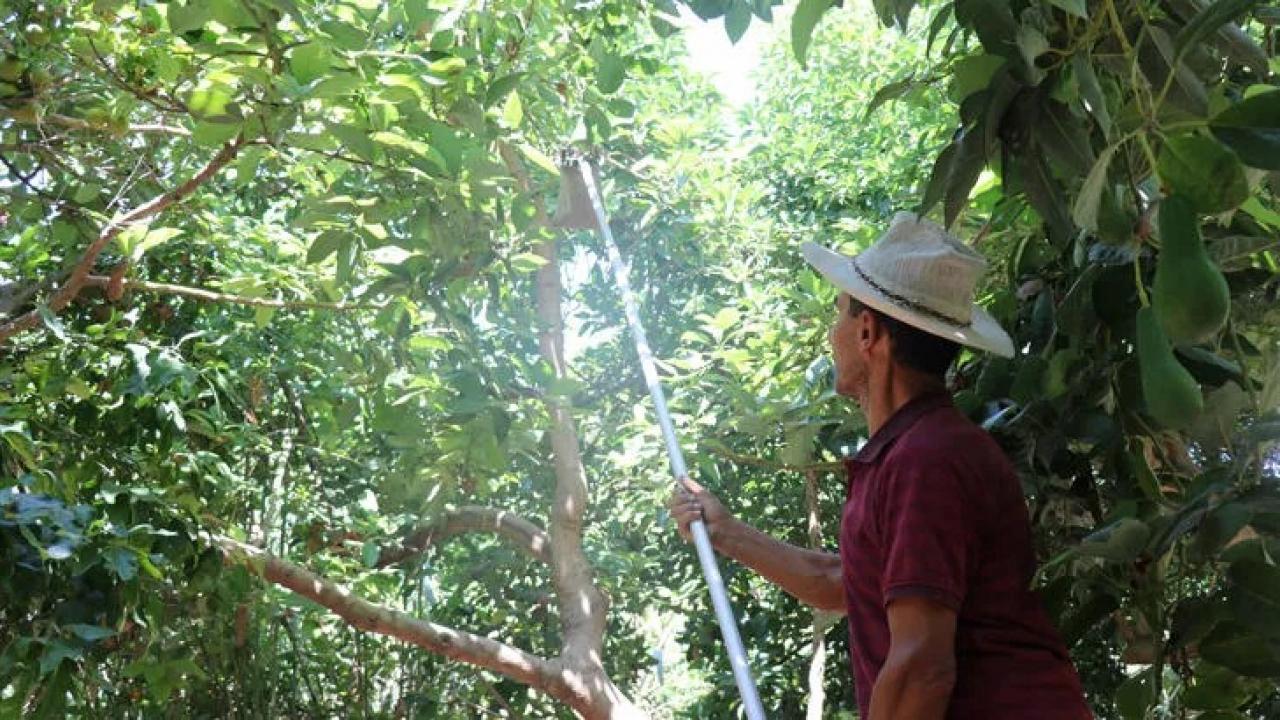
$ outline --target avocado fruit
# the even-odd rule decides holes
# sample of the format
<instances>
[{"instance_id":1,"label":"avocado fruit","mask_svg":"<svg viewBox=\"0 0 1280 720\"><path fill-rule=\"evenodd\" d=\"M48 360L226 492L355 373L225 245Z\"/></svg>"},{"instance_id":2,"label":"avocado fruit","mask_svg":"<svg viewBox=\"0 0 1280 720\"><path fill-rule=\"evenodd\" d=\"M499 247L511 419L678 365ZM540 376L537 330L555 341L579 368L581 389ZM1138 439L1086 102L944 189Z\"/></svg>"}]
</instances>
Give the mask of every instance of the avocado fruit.
<instances>
[{"instance_id":1,"label":"avocado fruit","mask_svg":"<svg viewBox=\"0 0 1280 720\"><path fill-rule=\"evenodd\" d=\"M1158 227L1162 243L1157 262L1152 301L1162 329L1170 341L1178 345L1198 344L1209 340L1225 325L1230 309L1230 295L1224 275L1208 256L1200 234L1197 215L1191 202L1175 193L1160 202Z\"/></svg>"},{"instance_id":2,"label":"avocado fruit","mask_svg":"<svg viewBox=\"0 0 1280 720\"><path fill-rule=\"evenodd\" d=\"M1152 307L1144 307L1138 310L1136 322L1136 345L1142 391L1148 414L1162 426L1171 429L1186 429L1203 410L1203 397L1196 381L1187 369L1179 363Z\"/></svg>"}]
</instances>

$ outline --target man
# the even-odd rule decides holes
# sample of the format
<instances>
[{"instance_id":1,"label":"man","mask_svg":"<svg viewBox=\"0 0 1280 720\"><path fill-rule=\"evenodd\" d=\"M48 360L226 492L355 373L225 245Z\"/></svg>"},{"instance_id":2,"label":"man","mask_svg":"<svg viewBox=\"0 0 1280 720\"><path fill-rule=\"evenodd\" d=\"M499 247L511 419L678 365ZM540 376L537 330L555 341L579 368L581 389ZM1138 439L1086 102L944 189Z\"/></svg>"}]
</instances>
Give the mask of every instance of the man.
<instances>
[{"instance_id":1,"label":"man","mask_svg":"<svg viewBox=\"0 0 1280 720\"><path fill-rule=\"evenodd\" d=\"M830 332L836 391L857 401L866 418L870 440L846 462L848 477L837 555L787 545L737 520L708 492L687 477L671 499L670 509L687 539L689 522L702 517L717 550L739 561L808 605L848 612L852 664L861 718L873 720L1022 720L1087 720L1091 715L1065 648L1030 585L1035 566L1027 510L1016 473L993 440L950 404L944 376L963 345L1012 357L1013 343L992 317L973 303L974 288L985 268L983 257L932 223L902 212L875 244L854 259L806 242L802 251L808 262L840 289L837 318Z\"/></svg>"}]
</instances>

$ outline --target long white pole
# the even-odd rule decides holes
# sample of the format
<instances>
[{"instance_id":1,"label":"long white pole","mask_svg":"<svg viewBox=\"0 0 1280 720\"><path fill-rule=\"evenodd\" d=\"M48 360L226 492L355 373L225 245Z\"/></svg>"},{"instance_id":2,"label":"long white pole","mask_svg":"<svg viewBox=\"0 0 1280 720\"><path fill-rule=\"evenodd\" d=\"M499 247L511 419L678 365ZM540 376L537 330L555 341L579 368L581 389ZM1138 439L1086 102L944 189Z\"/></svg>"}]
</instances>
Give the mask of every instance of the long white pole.
<instances>
[{"instance_id":1,"label":"long white pole","mask_svg":"<svg viewBox=\"0 0 1280 720\"><path fill-rule=\"evenodd\" d=\"M595 216L597 228L606 246L609 258L623 302L625 313L638 353L643 374L652 399L665 442L673 477L678 479L687 475L687 469L682 451L678 443L652 353L629 282L629 273L612 236L599 190L595 185L593 171L587 160L579 158L576 162ZM748 720L761 720L765 718L756 687L747 662L744 648L705 525L702 521L696 520L689 526L729 657L738 689L743 701Z\"/></svg>"}]
</instances>

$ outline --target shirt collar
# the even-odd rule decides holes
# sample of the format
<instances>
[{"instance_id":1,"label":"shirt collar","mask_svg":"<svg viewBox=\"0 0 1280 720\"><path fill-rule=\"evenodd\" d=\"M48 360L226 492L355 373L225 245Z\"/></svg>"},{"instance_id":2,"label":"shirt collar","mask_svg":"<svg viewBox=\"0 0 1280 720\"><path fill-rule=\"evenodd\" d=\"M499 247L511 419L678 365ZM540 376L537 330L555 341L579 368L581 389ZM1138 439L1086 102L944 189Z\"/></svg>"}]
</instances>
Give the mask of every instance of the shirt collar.
<instances>
[{"instance_id":1,"label":"shirt collar","mask_svg":"<svg viewBox=\"0 0 1280 720\"><path fill-rule=\"evenodd\" d=\"M852 462L868 464L877 462L885 449L926 414L937 408L951 405L951 398L946 391L930 391L915 397L897 410L890 418L851 459Z\"/></svg>"}]
</instances>

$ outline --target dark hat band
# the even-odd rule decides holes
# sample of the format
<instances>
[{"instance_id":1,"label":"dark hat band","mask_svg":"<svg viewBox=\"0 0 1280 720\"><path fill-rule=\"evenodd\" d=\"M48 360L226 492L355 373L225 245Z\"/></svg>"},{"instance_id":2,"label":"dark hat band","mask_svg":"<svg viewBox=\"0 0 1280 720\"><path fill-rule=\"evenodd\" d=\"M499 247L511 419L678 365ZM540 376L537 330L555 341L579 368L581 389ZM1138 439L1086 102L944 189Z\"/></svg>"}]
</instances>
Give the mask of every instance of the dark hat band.
<instances>
[{"instance_id":1,"label":"dark hat band","mask_svg":"<svg viewBox=\"0 0 1280 720\"><path fill-rule=\"evenodd\" d=\"M871 278L859 265L856 258L850 258L850 263L858 276L875 290L884 296L892 303L904 309L921 314L938 321L960 328L969 327L973 321L959 320L922 304L888 290Z\"/></svg>"}]
</instances>

